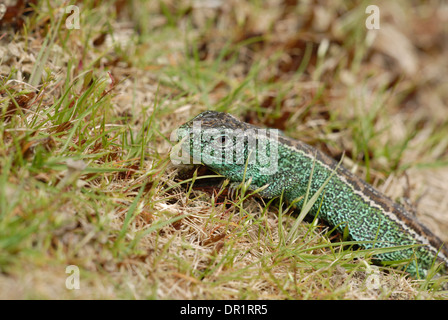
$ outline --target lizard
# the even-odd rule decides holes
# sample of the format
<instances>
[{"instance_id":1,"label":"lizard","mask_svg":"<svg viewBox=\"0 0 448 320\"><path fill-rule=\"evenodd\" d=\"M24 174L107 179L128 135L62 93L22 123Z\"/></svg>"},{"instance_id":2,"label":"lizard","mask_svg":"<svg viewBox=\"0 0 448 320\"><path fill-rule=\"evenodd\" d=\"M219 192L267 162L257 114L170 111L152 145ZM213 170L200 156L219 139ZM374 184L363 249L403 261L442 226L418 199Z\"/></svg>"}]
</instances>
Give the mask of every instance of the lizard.
<instances>
[{"instance_id":1,"label":"lizard","mask_svg":"<svg viewBox=\"0 0 448 320\"><path fill-rule=\"evenodd\" d=\"M322 219L342 233L347 234L351 240L358 242L364 249L397 247L396 250L374 254L374 260L380 263L398 261L406 261L405 272L416 278L426 277L430 269L437 266L439 274L448 271L448 250L446 245L403 206L391 199L351 172L325 153L303 142L288 137L282 133L277 134L275 129L264 129L239 120L231 114L214 111L205 111L179 127L176 133L182 151L197 164L201 163L213 171L229 179L231 183L237 185L245 181L249 182L249 190L259 190L258 194L264 198L273 198L283 196L288 203L296 201L295 206L300 208L304 201L304 194L315 194L326 181L324 188L308 213Z\"/></svg>"}]
</instances>

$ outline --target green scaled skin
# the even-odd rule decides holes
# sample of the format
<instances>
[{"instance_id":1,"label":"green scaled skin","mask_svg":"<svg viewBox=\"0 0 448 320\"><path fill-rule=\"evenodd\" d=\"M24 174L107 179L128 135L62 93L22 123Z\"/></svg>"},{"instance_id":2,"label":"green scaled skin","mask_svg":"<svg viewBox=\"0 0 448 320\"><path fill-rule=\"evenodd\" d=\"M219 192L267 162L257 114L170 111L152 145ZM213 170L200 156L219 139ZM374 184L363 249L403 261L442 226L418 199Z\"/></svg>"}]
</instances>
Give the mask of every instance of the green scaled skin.
<instances>
[{"instance_id":1,"label":"green scaled skin","mask_svg":"<svg viewBox=\"0 0 448 320\"><path fill-rule=\"evenodd\" d=\"M251 180L250 189L254 190L266 186L259 194L263 197L270 198L283 196L290 203L302 197L295 205L300 208L308 188L310 197L333 175L308 214L322 218L341 233L347 230L351 241L370 241L359 246L368 249L412 245L416 246L375 255L377 261L407 261L405 269L412 277L425 277L431 266L441 264L443 271L448 265L448 251L442 241L433 234L402 207L344 168L338 166L337 162L318 150L304 143L281 135L276 135L274 130L262 129L240 121L229 114L211 111L205 111L180 127L178 131L178 137L182 142L182 147L197 163L201 163L235 183ZM261 151L259 144L266 147Z\"/></svg>"}]
</instances>

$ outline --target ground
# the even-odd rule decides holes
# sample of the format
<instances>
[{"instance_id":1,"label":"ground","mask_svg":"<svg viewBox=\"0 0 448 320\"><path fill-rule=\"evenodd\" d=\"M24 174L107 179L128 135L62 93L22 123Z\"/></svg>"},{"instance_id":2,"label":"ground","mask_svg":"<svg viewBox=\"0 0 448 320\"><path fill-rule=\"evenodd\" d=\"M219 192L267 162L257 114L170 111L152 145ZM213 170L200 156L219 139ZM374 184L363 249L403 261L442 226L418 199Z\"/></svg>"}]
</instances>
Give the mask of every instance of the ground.
<instances>
[{"instance_id":1,"label":"ground","mask_svg":"<svg viewBox=\"0 0 448 320\"><path fill-rule=\"evenodd\" d=\"M170 163L171 135L178 126L206 109L229 112L243 120L265 127L281 129L289 136L313 145L338 160L345 154L344 165L400 203L408 198L417 211L418 218L443 240L448 241L448 38L448 5L442 1L375 1L376 8L365 13L370 1L307 1L283 0L252 1L220 0L176 1L9 1L0 6L0 269L0 298L19 299L372 299L447 299L447 292L440 289L446 278L415 280L394 269L373 265L370 253L346 246L319 221L302 223L293 242L286 239L295 217L286 206L254 197L228 197L223 189L200 186L205 179L203 173L182 177L181 168Z\"/></svg>"}]
</instances>

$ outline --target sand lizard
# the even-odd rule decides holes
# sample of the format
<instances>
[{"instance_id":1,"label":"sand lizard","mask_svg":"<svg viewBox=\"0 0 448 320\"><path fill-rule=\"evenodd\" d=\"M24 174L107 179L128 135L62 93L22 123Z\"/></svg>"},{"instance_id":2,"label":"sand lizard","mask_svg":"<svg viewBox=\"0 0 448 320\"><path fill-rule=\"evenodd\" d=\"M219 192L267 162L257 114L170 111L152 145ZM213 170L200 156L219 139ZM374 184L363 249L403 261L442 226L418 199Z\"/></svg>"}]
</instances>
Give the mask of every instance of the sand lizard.
<instances>
[{"instance_id":1,"label":"sand lizard","mask_svg":"<svg viewBox=\"0 0 448 320\"><path fill-rule=\"evenodd\" d=\"M237 184L250 179L250 190L265 187L259 194L263 197L270 198L282 196L289 202L302 198L295 205L300 208L303 202L303 196L308 190L311 194L315 193L324 182L329 179L323 191L311 209L309 214L316 215L341 232L346 232L353 241L368 241L359 245L367 249L410 245L414 246L374 255L375 260L382 262L393 261L407 261L404 270L414 277L425 277L432 266L440 265L441 270L446 270L448 263L448 251L446 245L402 206L386 196L348 170L338 164L335 160L311 146L283 135L271 135L273 129L263 129L241 121L230 114L212 111L207 111L200 114L179 128L178 134L183 150L187 150L189 156ZM270 158L275 152L278 156L272 161L257 161L262 152L256 148L264 144L265 157Z\"/></svg>"}]
</instances>

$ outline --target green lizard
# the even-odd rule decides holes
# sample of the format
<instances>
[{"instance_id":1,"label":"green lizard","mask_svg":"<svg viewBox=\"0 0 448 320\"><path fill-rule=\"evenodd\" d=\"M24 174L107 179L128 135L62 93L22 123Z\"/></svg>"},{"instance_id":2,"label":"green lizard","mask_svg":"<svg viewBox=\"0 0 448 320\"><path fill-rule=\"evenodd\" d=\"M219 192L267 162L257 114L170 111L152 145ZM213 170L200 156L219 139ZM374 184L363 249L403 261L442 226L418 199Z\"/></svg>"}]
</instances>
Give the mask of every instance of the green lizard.
<instances>
[{"instance_id":1,"label":"green lizard","mask_svg":"<svg viewBox=\"0 0 448 320\"><path fill-rule=\"evenodd\" d=\"M355 241L367 241L359 245L367 249L401 246L409 247L375 255L376 261L407 261L406 270L412 277L425 277L432 266L440 264L440 270L446 270L448 263L448 251L446 245L401 206L344 168L339 166L337 162L318 150L304 143L276 133L275 129L262 129L239 120L233 116L226 113L205 111L180 127L177 132L183 151L197 163L201 163L230 180L234 185L246 181L250 181L249 189L254 190L264 187L259 194L263 197L270 198L282 196L290 203L296 200L296 206L300 208L303 203L303 197L308 189L310 195L315 194L328 178L327 184L310 211L310 215L316 215L341 232L348 232L349 237Z\"/></svg>"}]
</instances>

